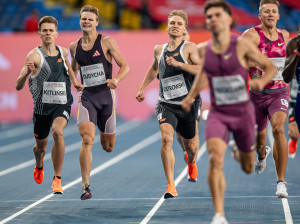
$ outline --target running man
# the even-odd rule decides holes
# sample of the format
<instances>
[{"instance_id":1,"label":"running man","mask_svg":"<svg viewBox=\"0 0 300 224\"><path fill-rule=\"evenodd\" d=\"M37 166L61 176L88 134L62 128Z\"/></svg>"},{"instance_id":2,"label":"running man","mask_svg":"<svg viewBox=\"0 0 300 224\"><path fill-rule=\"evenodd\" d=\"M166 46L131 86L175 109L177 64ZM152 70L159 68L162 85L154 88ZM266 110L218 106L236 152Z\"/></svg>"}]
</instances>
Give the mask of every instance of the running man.
<instances>
[{"instance_id":1,"label":"running man","mask_svg":"<svg viewBox=\"0 0 300 224\"><path fill-rule=\"evenodd\" d=\"M188 155L188 168L189 178L196 182L198 171L196 161L196 155L198 150L197 146L198 136L196 136L196 128L195 115L194 111L187 113L181 107L181 101L187 94L193 82L193 76L182 68L191 63L193 70L198 70L200 67L200 59L196 50L196 45L191 42L184 41L182 37L187 28L188 22L187 14L181 10L174 10L169 15L167 29L169 36L169 41L167 44L154 46L154 61L147 72L145 77L137 94L136 99L140 102L145 99L144 93L145 89L155 78L159 74L160 85L159 90L159 99L156 108L156 112L162 136L161 155L163 166L168 184L167 189L164 195L165 199L174 197L178 195L174 182L174 166L175 162L174 153L172 148L174 131L177 129L181 137L185 149ZM178 62L179 66L171 65ZM174 57L177 61L175 62Z\"/></svg>"},{"instance_id":2,"label":"running man","mask_svg":"<svg viewBox=\"0 0 300 224\"><path fill-rule=\"evenodd\" d=\"M197 74L193 85L188 95L182 102L182 106L185 110L189 110L195 96L209 83L210 90L211 106L205 128L205 136L207 148L210 155L209 162L208 181L213 200L213 204L215 209L215 214L212 221L213 224L228 224L224 212L224 195L226 186L226 182L223 170L224 158L231 130L240 151L239 156L242 170L248 174L252 172L254 167L256 140L255 108L249 98L247 90L248 74L248 63L250 59L258 62L265 72L265 76L250 81L250 87L256 90L262 90L265 85L271 80L277 71L276 67L249 41L243 38L239 38L230 32L230 27L232 23L232 14L230 6L224 1L220 0L210 0L205 3L204 10L206 18L206 25L212 34L213 39L199 46L200 57L204 62L199 74Z\"/></svg>"},{"instance_id":3,"label":"running man","mask_svg":"<svg viewBox=\"0 0 300 224\"><path fill-rule=\"evenodd\" d=\"M199 150L199 143L200 145L198 131L199 122L201 118L201 106L202 102L201 99L200 94L198 94L194 102L194 107L196 127L197 147ZM188 156L188 155L184 148L182 137L179 133L176 127L176 137L184 153L184 159L186 163ZM180 66L180 62L177 63L176 59L173 57L170 57L169 61L171 66L178 67ZM186 41L188 41L190 40L190 36L187 30L183 33L182 39ZM190 65L185 64L185 66L181 68L187 72L191 72L190 68L186 67ZM193 182L195 180L191 179L188 175L188 180ZM197 71L198 70L195 70L194 75L196 75ZM198 151L197 151L195 156L197 157ZM159 73L157 76L158 80L159 78ZM193 76L192 76L193 78L195 77Z\"/></svg>"},{"instance_id":4,"label":"running man","mask_svg":"<svg viewBox=\"0 0 300 224\"><path fill-rule=\"evenodd\" d=\"M54 170L54 174L52 186L54 194L62 194L63 190L61 186L61 172L64 158L65 146L63 136L63 131L67 124L69 119L73 98L71 94L71 88L70 79L77 90L81 90L85 87L78 83L67 58L68 54L68 50L59 46L55 46L55 40L58 36L57 29L57 20L53 17L49 16L45 16L38 22L39 35L42 41L41 45L29 52L26 58L22 69L16 83L16 89L21 90L25 85L27 78L29 79L29 88L34 100L33 113L34 134L36 143L33 148L36 164L34 171L34 178L37 184L41 184L44 177L44 157L46 153L49 132L51 127L54 141L51 151Z\"/></svg>"},{"instance_id":5,"label":"running man","mask_svg":"<svg viewBox=\"0 0 300 224\"><path fill-rule=\"evenodd\" d=\"M289 157L294 158L296 154L298 138L299 138L299 131L298 127L300 127L300 118L298 114L300 113L300 109L298 95L299 84L298 83L300 79L300 59L299 61L300 53L300 23L298 26L298 36L291 39L288 43L286 48L286 52L287 56L286 57L285 66L283 72L283 77L285 82L288 83L290 82L289 89L290 93L289 94L289 132L288 132L290 139L288 144L289 148ZM296 103L298 106L295 114L295 107Z\"/></svg>"},{"instance_id":6,"label":"running man","mask_svg":"<svg viewBox=\"0 0 300 224\"><path fill-rule=\"evenodd\" d=\"M262 24L245 31L243 36L248 39L258 47L260 51L264 53L273 63L278 68L278 72L274 78L268 83L262 91L256 91L250 88L250 97L255 106L256 122L258 126L257 151L258 157L255 164L255 170L258 174L263 172L266 166L266 157L270 154L271 150L270 146L266 146L267 124L268 120L270 121L272 128L272 132L275 140L273 147L273 156L275 163L277 175L277 186L276 195L281 198L286 198L288 195L285 183L285 177L288 153L288 147L284 129L287 118L288 110L288 97L287 85L283 80L282 72L284 65L286 54L286 44L289 39L289 33L285 30L280 30L275 27L279 18L279 0L261 0L259 8L259 17ZM263 76L264 74L260 67L252 62L249 74L252 80L253 79Z\"/></svg>"},{"instance_id":7,"label":"running man","mask_svg":"<svg viewBox=\"0 0 300 224\"><path fill-rule=\"evenodd\" d=\"M114 90L117 86L119 81L125 78L129 72L129 67L124 57L120 51L116 42L112 37L97 33L96 29L99 23L99 16L98 9L90 5L86 5L80 9L80 24L83 34L82 38L70 44L70 50L72 58L71 64L75 75L80 71L81 79L85 89L80 93L79 100L79 105L77 122L79 132L82 138L82 143L79 155L82 179L82 188L83 192L81 196L82 201L92 197L89 180L92 164L92 149L95 137L96 125L100 133L100 139L102 147L106 152L111 152L115 144L116 121L115 106L115 95ZM112 64L113 58L120 68L116 76L112 79Z\"/></svg>"}]
</instances>

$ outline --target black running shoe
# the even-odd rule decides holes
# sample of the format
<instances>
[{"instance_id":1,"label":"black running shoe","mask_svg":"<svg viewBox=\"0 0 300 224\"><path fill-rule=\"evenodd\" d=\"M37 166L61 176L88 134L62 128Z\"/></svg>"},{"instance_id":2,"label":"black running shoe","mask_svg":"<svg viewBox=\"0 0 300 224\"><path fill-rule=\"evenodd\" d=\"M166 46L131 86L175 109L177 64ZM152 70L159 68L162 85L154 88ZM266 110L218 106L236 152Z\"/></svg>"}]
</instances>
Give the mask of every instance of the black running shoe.
<instances>
[{"instance_id":1,"label":"black running shoe","mask_svg":"<svg viewBox=\"0 0 300 224\"><path fill-rule=\"evenodd\" d=\"M82 195L81 196L81 200L86 200L92 198L91 190L90 189L90 185L84 189Z\"/></svg>"}]
</instances>

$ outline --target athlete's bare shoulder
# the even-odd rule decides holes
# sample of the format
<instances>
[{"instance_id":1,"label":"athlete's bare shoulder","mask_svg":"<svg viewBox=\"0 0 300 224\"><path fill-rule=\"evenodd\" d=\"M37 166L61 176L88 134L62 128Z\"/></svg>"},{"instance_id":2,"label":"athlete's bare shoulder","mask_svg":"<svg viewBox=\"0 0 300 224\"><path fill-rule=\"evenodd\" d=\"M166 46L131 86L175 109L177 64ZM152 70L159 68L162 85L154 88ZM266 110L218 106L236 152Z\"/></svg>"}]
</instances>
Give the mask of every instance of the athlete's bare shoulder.
<instances>
[{"instance_id":1,"label":"athlete's bare shoulder","mask_svg":"<svg viewBox=\"0 0 300 224\"><path fill-rule=\"evenodd\" d=\"M66 58L67 57L69 52L68 49L67 49L63 47L61 47L64 58Z\"/></svg>"},{"instance_id":2,"label":"athlete's bare shoulder","mask_svg":"<svg viewBox=\"0 0 300 224\"><path fill-rule=\"evenodd\" d=\"M155 45L154 50L154 54L155 56L159 56L161 53L164 46L165 45Z\"/></svg>"},{"instance_id":3,"label":"athlete's bare shoulder","mask_svg":"<svg viewBox=\"0 0 300 224\"><path fill-rule=\"evenodd\" d=\"M242 35L242 37L243 37L249 40L257 46L259 45L260 39L260 38L257 32L253 26L252 28L248 29L245 31L244 32Z\"/></svg>"},{"instance_id":4,"label":"athlete's bare shoulder","mask_svg":"<svg viewBox=\"0 0 300 224\"><path fill-rule=\"evenodd\" d=\"M40 56L37 50L35 49L34 49L30 51L26 57L26 60L32 60L36 62L40 60Z\"/></svg>"},{"instance_id":5,"label":"athlete's bare shoulder","mask_svg":"<svg viewBox=\"0 0 300 224\"><path fill-rule=\"evenodd\" d=\"M282 34L286 43L288 43L289 39L289 32L286 30L282 30Z\"/></svg>"},{"instance_id":6,"label":"athlete's bare shoulder","mask_svg":"<svg viewBox=\"0 0 300 224\"><path fill-rule=\"evenodd\" d=\"M202 43L197 44L197 46L196 46L200 57L203 58L205 53L205 50L207 46L208 42L206 41L204 42L200 42Z\"/></svg>"},{"instance_id":7,"label":"athlete's bare shoulder","mask_svg":"<svg viewBox=\"0 0 300 224\"><path fill-rule=\"evenodd\" d=\"M102 45L104 45L108 47L109 46L116 44L116 43L115 39L110 36L109 36L102 34L101 41Z\"/></svg>"},{"instance_id":8,"label":"athlete's bare shoulder","mask_svg":"<svg viewBox=\"0 0 300 224\"><path fill-rule=\"evenodd\" d=\"M75 51L75 50L77 47L79 40L79 39L71 43L69 49L70 47L70 51L72 55Z\"/></svg>"}]
</instances>

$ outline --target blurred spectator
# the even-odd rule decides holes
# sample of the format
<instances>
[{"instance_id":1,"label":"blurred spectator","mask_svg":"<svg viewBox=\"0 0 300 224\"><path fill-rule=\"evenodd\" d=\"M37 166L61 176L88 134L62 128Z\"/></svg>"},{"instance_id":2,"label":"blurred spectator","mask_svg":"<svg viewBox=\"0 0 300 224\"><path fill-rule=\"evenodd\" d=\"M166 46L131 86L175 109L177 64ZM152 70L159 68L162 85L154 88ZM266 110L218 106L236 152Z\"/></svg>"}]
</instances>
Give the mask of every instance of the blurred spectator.
<instances>
[{"instance_id":1,"label":"blurred spectator","mask_svg":"<svg viewBox=\"0 0 300 224\"><path fill-rule=\"evenodd\" d=\"M39 14L39 11L36 9L34 9L29 16L25 21L25 29L23 29L27 32L33 32L38 31Z\"/></svg>"}]
</instances>

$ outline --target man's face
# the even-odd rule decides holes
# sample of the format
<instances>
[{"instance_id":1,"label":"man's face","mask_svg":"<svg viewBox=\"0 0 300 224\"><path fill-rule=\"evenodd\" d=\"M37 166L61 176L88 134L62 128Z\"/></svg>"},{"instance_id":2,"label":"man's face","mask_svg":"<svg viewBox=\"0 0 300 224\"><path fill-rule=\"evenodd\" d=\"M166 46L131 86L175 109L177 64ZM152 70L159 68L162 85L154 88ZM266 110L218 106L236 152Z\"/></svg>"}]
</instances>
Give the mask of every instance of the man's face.
<instances>
[{"instance_id":1,"label":"man's face","mask_svg":"<svg viewBox=\"0 0 300 224\"><path fill-rule=\"evenodd\" d=\"M96 30L97 25L98 27L98 22L96 14L95 14L91 12L84 12L81 14L80 23L80 24L82 31L86 31L86 32L94 30Z\"/></svg>"},{"instance_id":2,"label":"man's face","mask_svg":"<svg viewBox=\"0 0 300 224\"><path fill-rule=\"evenodd\" d=\"M276 27L277 22L279 19L279 13L278 8L276 4L266 4L262 5L259 16L259 18L264 25L268 27Z\"/></svg>"},{"instance_id":3,"label":"man's face","mask_svg":"<svg viewBox=\"0 0 300 224\"><path fill-rule=\"evenodd\" d=\"M219 33L227 28L230 28L231 22L232 24L232 19L230 15L221 7L210 7L206 12L206 23L207 29L211 31L213 33Z\"/></svg>"},{"instance_id":4,"label":"man's face","mask_svg":"<svg viewBox=\"0 0 300 224\"><path fill-rule=\"evenodd\" d=\"M57 37L58 35L55 25L56 24L50 23L43 23L41 26L39 33L40 37L44 43L49 44L53 43Z\"/></svg>"},{"instance_id":5,"label":"man's face","mask_svg":"<svg viewBox=\"0 0 300 224\"><path fill-rule=\"evenodd\" d=\"M182 17L178 16L172 16L168 21L167 30L170 36L174 36L177 37L182 36L185 30L185 23Z\"/></svg>"}]
</instances>

